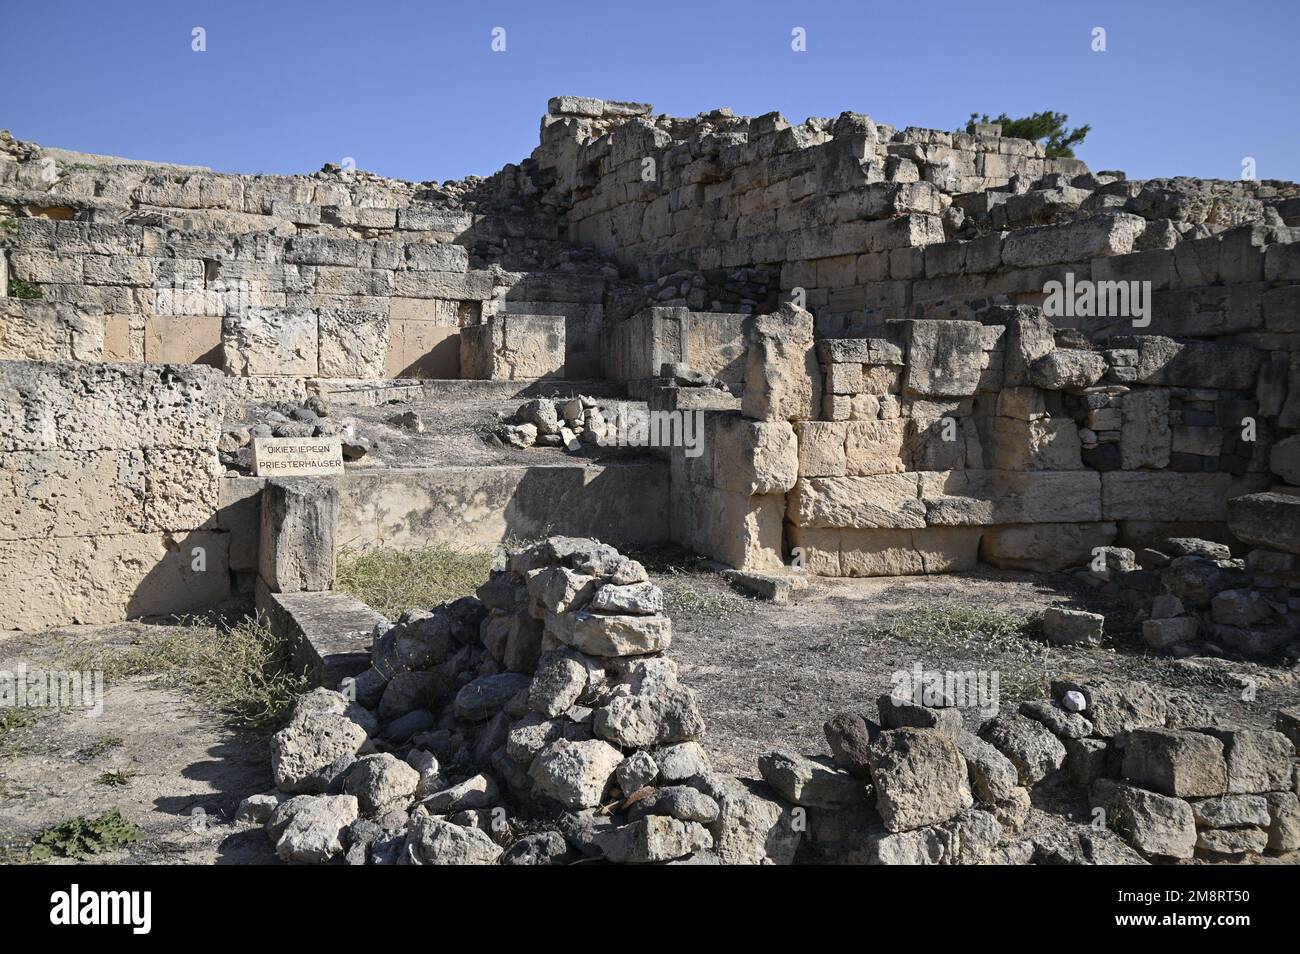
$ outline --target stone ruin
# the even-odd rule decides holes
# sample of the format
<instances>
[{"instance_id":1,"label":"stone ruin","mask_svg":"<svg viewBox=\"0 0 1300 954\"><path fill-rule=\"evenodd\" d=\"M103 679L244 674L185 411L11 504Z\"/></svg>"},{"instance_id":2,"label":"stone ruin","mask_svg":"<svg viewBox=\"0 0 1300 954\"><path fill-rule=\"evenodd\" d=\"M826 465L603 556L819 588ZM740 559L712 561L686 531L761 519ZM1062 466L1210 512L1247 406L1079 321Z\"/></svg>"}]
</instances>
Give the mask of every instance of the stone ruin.
<instances>
[{"instance_id":1,"label":"stone ruin","mask_svg":"<svg viewBox=\"0 0 1300 954\"><path fill-rule=\"evenodd\" d=\"M779 115L663 117L646 105L562 96L550 101L533 154L487 178L411 183L329 165L309 176L242 175L75 153L0 136L0 628L20 629L199 611L247 598L301 645L301 664L335 687L339 662L364 656L377 613L333 590L338 549L451 542L485 547L560 534L630 547L674 543L708 557L760 591L780 594L807 578L942 574L988 567L1064 572L1124 603L1150 651L1293 664L1300 653L1300 185L1283 181L1131 180L980 125L958 132L884 126L857 112L793 124ZM1111 791L1119 815L1178 818L1176 843L1217 816L1195 799L1230 798L1241 826L1267 830L1258 798L1272 805L1282 776L1233 788L1234 738L1149 713L1139 724L1084 731L1052 711L1044 736L1032 712L1006 732L1046 757L1099 740L1147 795ZM268 476L255 466L253 445L269 437L338 440L343 471L325 479ZM909 831L928 834L871 852L955 857L976 841L964 797ZM637 456L608 452L618 406L695 430L692 448L670 427ZM1213 757L1217 741L1228 787L1183 786L1137 761ZM1104 619L1062 609L1044 617L1047 639L1096 644ZM466 406L511 404L472 444L435 425ZM843 782L784 754L764 763L778 792L810 773L836 791ZM672 834L703 852L702 822L678 818ZM1021 798L1009 786L985 801L1010 821ZM499 631L480 650L467 623L456 645L497 660ZM1129 729L1174 732L1143 743L1129 773ZM905 748L949 759L952 746L929 737ZM889 782L874 782L878 812L887 824ZM962 736L952 743L969 766L976 747ZM1036 782L1012 755L1020 789ZM640 678L614 668L614 684ZM387 778L388 760L365 771Z\"/></svg>"},{"instance_id":2,"label":"stone ruin","mask_svg":"<svg viewBox=\"0 0 1300 954\"><path fill-rule=\"evenodd\" d=\"M619 864L789 864L799 860L854 864L1132 864L1197 857L1232 858L1300 850L1299 711L1278 711L1278 731L1219 727L1215 714L1188 695L1115 680L1063 677L1052 683L1052 698L1021 703L1018 712L996 714L971 734L952 697L885 693L875 711L838 713L824 725L833 760L774 750L757 757L762 783L716 773L699 742L706 728L692 690L678 680L662 593L639 563L598 541L557 537L506 554L477 594L377 625L370 652L334 690L320 688L299 698L290 722L271 742L276 791L244 799L236 818L263 825L280 858L292 863L407 864L567 864L585 860ZM1064 786L1085 794L1105 823L1081 832L1023 835L1033 787Z\"/></svg>"}]
</instances>

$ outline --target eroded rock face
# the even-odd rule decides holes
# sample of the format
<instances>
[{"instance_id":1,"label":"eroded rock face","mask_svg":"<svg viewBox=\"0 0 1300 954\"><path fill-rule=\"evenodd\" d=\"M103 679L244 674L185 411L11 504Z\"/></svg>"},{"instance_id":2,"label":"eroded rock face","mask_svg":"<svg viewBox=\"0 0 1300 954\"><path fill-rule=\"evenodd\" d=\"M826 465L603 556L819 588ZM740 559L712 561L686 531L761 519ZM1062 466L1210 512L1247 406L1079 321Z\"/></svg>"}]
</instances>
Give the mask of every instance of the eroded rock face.
<instances>
[{"instance_id":1,"label":"eroded rock face","mask_svg":"<svg viewBox=\"0 0 1300 954\"><path fill-rule=\"evenodd\" d=\"M898 832L943 822L972 805L965 762L953 740L937 732L915 729L898 729L883 732L870 750L870 771L878 808L887 831Z\"/></svg>"},{"instance_id":2,"label":"eroded rock face","mask_svg":"<svg viewBox=\"0 0 1300 954\"><path fill-rule=\"evenodd\" d=\"M306 712L273 736L271 743L272 769L277 788L284 792L317 794L327 791L338 773L331 768L342 765L349 766L366 740L366 731L355 722L341 715L330 712Z\"/></svg>"}]
</instances>

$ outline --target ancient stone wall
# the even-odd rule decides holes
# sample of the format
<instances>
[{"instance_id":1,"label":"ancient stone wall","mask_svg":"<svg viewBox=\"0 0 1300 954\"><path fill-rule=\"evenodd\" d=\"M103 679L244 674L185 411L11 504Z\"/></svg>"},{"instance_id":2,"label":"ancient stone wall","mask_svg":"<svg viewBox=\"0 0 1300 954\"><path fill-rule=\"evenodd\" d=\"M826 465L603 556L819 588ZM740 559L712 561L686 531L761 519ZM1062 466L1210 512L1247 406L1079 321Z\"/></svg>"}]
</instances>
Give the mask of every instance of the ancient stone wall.
<instances>
[{"instance_id":1,"label":"ancient stone wall","mask_svg":"<svg viewBox=\"0 0 1300 954\"><path fill-rule=\"evenodd\" d=\"M312 176L240 176L138 164L99 164L36 156L0 163L0 213L6 214L9 275L36 288L45 306L5 302L0 314L0 358L208 363L240 376L316 378L460 378L460 329L502 314L558 316L567 326L562 373L575 378L597 376L604 279L598 270L580 271L557 240L557 224L534 209L498 213L490 196L475 199L466 184L411 184L337 169Z\"/></svg>"},{"instance_id":2,"label":"ancient stone wall","mask_svg":"<svg viewBox=\"0 0 1300 954\"><path fill-rule=\"evenodd\" d=\"M191 367L0 361L0 556L0 628L114 621L129 616L203 609L221 601L230 593L229 536L219 519L217 441L221 420L222 376L212 369Z\"/></svg>"}]
</instances>

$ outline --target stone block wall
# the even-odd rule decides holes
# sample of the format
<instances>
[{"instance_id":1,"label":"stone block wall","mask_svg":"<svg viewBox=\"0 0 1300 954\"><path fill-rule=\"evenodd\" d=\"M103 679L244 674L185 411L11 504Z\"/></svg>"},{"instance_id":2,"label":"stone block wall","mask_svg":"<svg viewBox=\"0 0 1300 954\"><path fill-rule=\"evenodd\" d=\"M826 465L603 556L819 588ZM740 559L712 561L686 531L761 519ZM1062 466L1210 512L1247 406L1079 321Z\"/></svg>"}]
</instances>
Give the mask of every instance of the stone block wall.
<instances>
[{"instance_id":1,"label":"stone block wall","mask_svg":"<svg viewBox=\"0 0 1300 954\"><path fill-rule=\"evenodd\" d=\"M149 164L78 162L61 153L47 165L35 158L0 156L0 235L8 275L38 290L40 301L4 300L9 281L0 284L0 359L207 363L239 376L459 378L459 331L499 312L560 315L568 330L567 373L574 377L598 375L605 277L590 270L551 271L564 257L554 220L529 210L503 217L489 197L474 197L463 184L414 184L330 168L313 176L241 176ZM539 247L557 260L539 259Z\"/></svg>"},{"instance_id":2,"label":"stone block wall","mask_svg":"<svg viewBox=\"0 0 1300 954\"><path fill-rule=\"evenodd\" d=\"M218 516L220 470L215 449L221 422L222 377L212 369L190 367L0 361L0 556L0 628L25 628L74 622L99 623L134 616L204 610L230 594L229 535Z\"/></svg>"}]
</instances>

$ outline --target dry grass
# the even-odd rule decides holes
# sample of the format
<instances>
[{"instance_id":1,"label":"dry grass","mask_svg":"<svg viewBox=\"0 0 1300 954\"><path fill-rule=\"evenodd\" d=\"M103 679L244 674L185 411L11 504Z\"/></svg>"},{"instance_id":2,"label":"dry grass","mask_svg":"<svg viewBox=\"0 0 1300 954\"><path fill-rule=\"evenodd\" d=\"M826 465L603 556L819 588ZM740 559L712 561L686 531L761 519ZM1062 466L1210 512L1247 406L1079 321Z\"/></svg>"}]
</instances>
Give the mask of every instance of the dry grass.
<instances>
[{"instance_id":1,"label":"dry grass","mask_svg":"<svg viewBox=\"0 0 1300 954\"><path fill-rule=\"evenodd\" d=\"M473 594L477 587L488 578L493 559L492 551L479 550L461 551L442 543L415 550L376 549L339 555L336 589L349 593L390 619L395 619L403 610L432 607L442 602Z\"/></svg>"},{"instance_id":2,"label":"dry grass","mask_svg":"<svg viewBox=\"0 0 1300 954\"><path fill-rule=\"evenodd\" d=\"M184 689L194 702L222 715L232 727L266 732L281 725L296 695L306 690L305 680L291 669L288 647L260 618L248 618L232 623L202 619L189 620L128 646L97 647L66 661L67 667L78 671L101 670L107 683L136 676L156 677L165 684Z\"/></svg>"}]
</instances>

